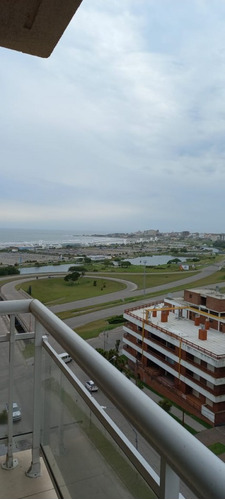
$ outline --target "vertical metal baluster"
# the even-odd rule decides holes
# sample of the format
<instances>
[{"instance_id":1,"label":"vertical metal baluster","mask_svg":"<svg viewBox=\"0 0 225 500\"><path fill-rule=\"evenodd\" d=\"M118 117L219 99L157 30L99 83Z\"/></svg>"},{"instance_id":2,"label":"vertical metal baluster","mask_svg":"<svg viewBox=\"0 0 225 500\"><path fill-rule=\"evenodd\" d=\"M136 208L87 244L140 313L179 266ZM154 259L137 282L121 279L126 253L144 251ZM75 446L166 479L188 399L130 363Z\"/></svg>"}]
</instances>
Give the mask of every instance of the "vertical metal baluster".
<instances>
[{"instance_id":1,"label":"vertical metal baluster","mask_svg":"<svg viewBox=\"0 0 225 500\"><path fill-rule=\"evenodd\" d=\"M43 327L36 319L35 324L35 343L34 366L34 379L33 402L33 432L32 455L32 461L30 467L26 473L27 476L33 478L41 475L40 456L40 447L41 425L41 389L42 367L42 347Z\"/></svg>"},{"instance_id":2,"label":"vertical metal baluster","mask_svg":"<svg viewBox=\"0 0 225 500\"><path fill-rule=\"evenodd\" d=\"M14 383L14 358L15 336L15 315L11 314L10 319L10 330L9 353L9 379L8 402L8 441L6 459L5 463L2 464L2 468L10 470L15 468L18 464L18 460L13 458L13 447L14 443L13 438L13 405Z\"/></svg>"},{"instance_id":3,"label":"vertical metal baluster","mask_svg":"<svg viewBox=\"0 0 225 500\"><path fill-rule=\"evenodd\" d=\"M179 476L175 473L166 461L166 460L161 457L160 478L160 498L172 499L179 498L180 480Z\"/></svg>"}]
</instances>

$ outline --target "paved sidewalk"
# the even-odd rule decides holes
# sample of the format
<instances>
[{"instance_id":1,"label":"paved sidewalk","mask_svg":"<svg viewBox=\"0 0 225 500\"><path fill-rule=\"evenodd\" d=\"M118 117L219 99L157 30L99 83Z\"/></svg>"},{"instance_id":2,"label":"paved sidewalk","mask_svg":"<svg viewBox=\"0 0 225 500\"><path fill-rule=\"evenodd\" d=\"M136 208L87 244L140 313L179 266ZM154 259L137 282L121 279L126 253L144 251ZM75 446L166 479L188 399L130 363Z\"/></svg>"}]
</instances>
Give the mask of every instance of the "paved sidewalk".
<instances>
[{"instance_id":1,"label":"paved sidewalk","mask_svg":"<svg viewBox=\"0 0 225 500\"><path fill-rule=\"evenodd\" d=\"M197 435L195 436L206 446L208 446L218 442L224 445L225 447L225 425L221 425L223 426L218 426L211 429L208 429L201 432ZM219 458L224 462L225 462L225 453L219 454Z\"/></svg>"}]
</instances>

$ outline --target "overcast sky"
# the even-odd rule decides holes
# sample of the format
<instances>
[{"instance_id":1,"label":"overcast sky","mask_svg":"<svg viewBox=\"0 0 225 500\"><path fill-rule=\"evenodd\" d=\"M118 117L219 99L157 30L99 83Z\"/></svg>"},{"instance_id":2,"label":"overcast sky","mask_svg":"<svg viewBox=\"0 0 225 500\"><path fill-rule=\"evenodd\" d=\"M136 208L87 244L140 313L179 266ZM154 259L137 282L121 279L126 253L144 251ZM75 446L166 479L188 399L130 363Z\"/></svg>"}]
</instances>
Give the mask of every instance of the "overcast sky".
<instances>
[{"instance_id":1,"label":"overcast sky","mask_svg":"<svg viewBox=\"0 0 225 500\"><path fill-rule=\"evenodd\" d=\"M84 0L49 59L44 59L0 48L1 87L0 128L1 158L0 227L67 229L97 232L150 230L173 231L225 232L224 214L225 196L225 2L221 0Z\"/></svg>"}]
</instances>

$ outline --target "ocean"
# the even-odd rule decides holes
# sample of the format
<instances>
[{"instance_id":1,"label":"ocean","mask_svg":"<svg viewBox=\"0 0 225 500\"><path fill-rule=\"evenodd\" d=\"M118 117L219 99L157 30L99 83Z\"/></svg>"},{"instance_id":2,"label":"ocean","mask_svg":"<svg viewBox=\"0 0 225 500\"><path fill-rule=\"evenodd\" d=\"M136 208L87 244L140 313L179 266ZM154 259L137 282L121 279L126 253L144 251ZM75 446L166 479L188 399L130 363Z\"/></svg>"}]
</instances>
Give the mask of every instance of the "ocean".
<instances>
[{"instance_id":1,"label":"ocean","mask_svg":"<svg viewBox=\"0 0 225 500\"><path fill-rule=\"evenodd\" d=\"M119 244L128 242L123 238L115 238L104 235L100 236L95 236L87 233L85 235L81 232L74 232L67 230L44 230L36 229L38 230L26 229L4 229L0 229L0 248L2 249L10 246L21 247L30 247L40 245L40 246L59 245L66 245L66 244L87 246L94 245L100 246L101 245Z\"/></svg>"}]
</instances>

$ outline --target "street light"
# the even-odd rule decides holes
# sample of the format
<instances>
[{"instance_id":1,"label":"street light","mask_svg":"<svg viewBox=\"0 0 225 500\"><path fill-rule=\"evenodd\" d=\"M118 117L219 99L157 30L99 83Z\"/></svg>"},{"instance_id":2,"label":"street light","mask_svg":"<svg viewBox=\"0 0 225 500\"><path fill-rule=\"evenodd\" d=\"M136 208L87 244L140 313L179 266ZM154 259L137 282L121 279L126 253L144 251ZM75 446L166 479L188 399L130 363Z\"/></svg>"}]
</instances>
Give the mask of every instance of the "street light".
<instances>
[{"instance_id":1,"label":"street light","mask_svg":"<svg viewBox=\"0 0 225 500\"><path fill-rule=\"evenodd\" d=\"M111 362L109 361L116 359L117 357L118 356L114 355L107 361Z\"/></svg>"},{"instance_id":2,"label":"street light","mask_svg":"<svg viewBox=\"0 0 225 500\"><path fill-rule=\"evenodd\" d=\"M103 333L104 341L104 351L106 346L106 341L105 337L107 337L107 345L108 343L108 331L104 331Z\"/></svg>"},{"instance_id":3,"label":"street light","mask_svg":"<svg viewBox=\"0 0 225 500\"><path fill-rule=\"evenodd\" d=\"M143 282L144 294L145 296L146 281L146 265L147 261L145 260L143 261L144 265L144 271Z\"/></svg>"}]
</instances>

